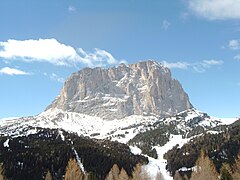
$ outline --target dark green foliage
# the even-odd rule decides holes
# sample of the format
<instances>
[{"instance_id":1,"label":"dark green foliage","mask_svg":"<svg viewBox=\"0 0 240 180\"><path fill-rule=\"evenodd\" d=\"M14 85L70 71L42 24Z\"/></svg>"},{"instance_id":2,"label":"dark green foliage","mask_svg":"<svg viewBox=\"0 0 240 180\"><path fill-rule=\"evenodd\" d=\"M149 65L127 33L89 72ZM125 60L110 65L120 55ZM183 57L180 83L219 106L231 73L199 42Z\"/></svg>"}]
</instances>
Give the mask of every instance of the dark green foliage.
<instances>
[{"instance_id":1,"label":"dark green foliage","mask_svg":"<svg viewBox=\"0 0 240 180\"><path fill-rule=\"evenodd\" d=\"M179 133L175 130L175 126L173 125L166 125L162 124L160 125L158 124L159 127L155 128L157 129L147 131L142 133L137 134L134 138L129 141L128 144L139 147L142 151L143 154L146 154L152 157L153 157L153 154L156 157L154 152L153 151L152 147L155 146L159 145L162 146L168 142L169 140L170 133L174 134L178 134Z\"/></svg>"},{"instance_id":2,"label":"dark green foliage","mask_svg":"<svg viewBox=\"0 0 240 180\"><path fill-rule=\"evenodd\" d=\"M172 120L169 122L163 122L167 119L163 119L163 121L158 121L156 122L152 125L146 126L145 129L149 129L147 131L139 133L132 139L127 143L134 146L134 145L140 148L141 149L143 154L146 154L152 157L153 152L152 147L155 146L162 146L166 144L169 140L169 138L171 134L176 135L182 135L183 138L187 138L204 133L206 130L210 130L211 129L210 125L209 127L203 127L199 125L199 122L206 120L204 119L209 117L206 113L201 116L195 117L191 119L185 121L185 118L189 115L187 114L189 113L185 112L180 114L176 115L176 120ZM183 130L178 127L178 125L183 122L184 122L184 127L190 127Z\"/></svg>"},{"instance_id":3,"label":"dark green foliage","mask_svg":"<svg viewBox=\"0 0 240 180\"><path fill-rule=\"evenodd\" d=\"M98 180L96 176L91 172L88 174L88 180Z\"/></svg>"},{"instance_id":4,"label":"dark green foliage","mask_svg":"<svg viewBox=\"0 0 240 180\"><path fill-rule=\"evenodd\" d=\"M157 159L158 157L158 156L157 152L155 148L154 148L150 151L149 152L149 156L154 158Z\"/></svg>"},{"instance_id":5,"label":"dark green foliage","mask_svg":"<svg viewBox=\"0 0 240 180\"><path fill-rule=\"evenodd\" d=\"M3 144L6 141L7 137L0 137L0 162L2 162L5 170L5 174L8 179L26 179L43 179L49 169L54 180L55 179L62 179L69 159L71 158L75 158L75 154L73 148L76 150L83 164L86 171L90 173L92 179L103 179L110 170L114 164L124 168L130 176L133 170L133 169L138 162L144 164L148 162L148 159L139 155L137 156L132 154L128 146L117 142L113 142L105 140L97 140L84 137L80 137L75 134L70 134L63 131L65 137L65 141L62 140L58 130L40 129L38 133L27 136L12 138L11 137L9 143L10 147L4 147Z\"/></svg>"},{"instance_id":6,"label":"dark green foliage","mask_svg":"<svg viewBox=\"0 0 240 180\"><path fill-rule=\"evenodd\" d=\"M240 124L236 123L225 128L224 132L217 134L205 134L199 137L193 139L188 143L184 145L180 148L176 146L164 155L168 162L167 164L167 168L173 176L176 171L182 167L190 168L194 166L197 159L200 153L200 150L203 149L207 153L209 157L213 162L218 172L219 172L221 168L223 163L231 164L235 163L235 160L240 150Z\"/></svg>"},{"instance_id":7,"label":"dark green foliage","mask_svg":"<svg viewBox=\"0 0 240 180\"><path fill-rule=\"evenodd\" d=\"M197 126L195 127L186 134L183 135L184 138L189 138L196 135L201 134L205 132L205 129L201 126Z\"/></svg>"}]
</instances>

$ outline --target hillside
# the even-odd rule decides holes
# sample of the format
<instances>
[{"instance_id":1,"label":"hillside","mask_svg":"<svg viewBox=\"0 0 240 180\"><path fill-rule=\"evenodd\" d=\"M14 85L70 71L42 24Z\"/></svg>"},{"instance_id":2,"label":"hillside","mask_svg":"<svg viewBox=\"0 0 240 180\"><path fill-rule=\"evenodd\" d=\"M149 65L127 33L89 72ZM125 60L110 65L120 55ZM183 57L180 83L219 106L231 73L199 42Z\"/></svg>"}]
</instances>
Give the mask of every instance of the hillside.
<instances>
[{"instance_id":1,"label":"hillside","mask_svg":"<svg viewBox=\"0 0 240 180\"><path fill-rule=\"evenodd\" d=\"M104 179L110 171L113 166L117 165L120 169L124 169L129 177L132 177L134 169L137 165L148 164L148 159L140 155L136 155L132 154L128 146L120 143L106 140L100 140L80 137L75 134L67 133L66 131L55 129L38 129L38 133L19 137L0 137L0 162L2 163L3 173L4 177L8 179L41 179L46 176L47 172L49 171L53 179L62 179L66 172L66 168L70 159L74 159L78 161L78 164L82 173L90 175L98 179Z\"/></svg>"},{"instance_id":2,"label":"hillside","mask_svg":"<svg viewBox=\"0 0 240 180\"><path fill-rule=\"evenodd\" d=\"M179 172L182 176L186 175L190 178L192 171L195 172L198 166L206 166L211 164L206 163L207 161L211 162L213 167L214 171L222 176L226 175L228 172L228 178L233 178L234 173L240 173L240 167L238 163L240 155L240 119L234 123L230 125L226 126L221 126L221 132L215 132L216 128L213 128L214 131L207 132L200 136L193 138L187 143L181 147L177 145L163 156L167 159L167 168L173 176ZM202 164L197 164L200 158L204 158ZM228 165L229 169L224 170ZM203 177L205 173L202 171Z\"/></svg>"},{"instance_id":3,"label":"hillside","mask_svg":"<svg viewBox=\"0 0 240 180\"><path fill-rule=\"evenodd\" d=\"M173 179L190 178L198 175L197 167L201 167L203 162L207 162L210 168L209 174L213 177L218 176L230 176L234 178L238 172L239 140L240 142L238 118L228 119L215 118L194 108L179 82L171 77L171 73L169 69L154 61L146 61L126 66L122 64L116 67L104 69L100 68L85 68L73 74L65 83L59 95L45 111L35 116L7 119L0 120L0 178L14 179L75 179L105 179L109 180L116 179Z\"/></svg>"}]
</instances>

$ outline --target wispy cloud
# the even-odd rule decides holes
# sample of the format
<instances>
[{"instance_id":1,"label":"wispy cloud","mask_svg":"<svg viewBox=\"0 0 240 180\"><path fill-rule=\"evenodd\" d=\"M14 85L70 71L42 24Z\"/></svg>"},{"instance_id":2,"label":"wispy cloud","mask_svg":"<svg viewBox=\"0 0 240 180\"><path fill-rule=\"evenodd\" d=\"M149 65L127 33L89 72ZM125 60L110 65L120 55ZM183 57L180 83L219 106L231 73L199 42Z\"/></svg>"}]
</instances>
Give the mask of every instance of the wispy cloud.
<instances>
[{"instance_id":1,"label":"wispy cloud","mask_svg":"<svg viewBox=\"0 0 240 180\"><path fill-rule=\"evenodd\" d=\"M17 69L8 67L3 67L5 68L0 69L0 74L11 75L30 75L30 73Z\"/></svg>"},{"instance_id":2,"label":"wispy cloud","mask_svg":"<svg viewBox=\"0 0 240 180\"><path fill-rule=\"evenodd\" d=\"M171 23L167 20L163 20L161 28L165 30L167 30L171 25Z\"/></svg>"},{"instance_id":3,"label":"wispy cloud","mask_svg":"<svg viewBox=\"0 0 240 180\"><path fill-rule=\"evenodd\" d=\"M17 40L9 40L5 42L0 42L0 57L4 58L4 61L13 61L38 62L46 62L50 63L54 65L65 66L74 66L78 64L83 64L91 67L98 66L105 66L109 64L111 65L120 63L110 53L104 50L98 49L94 49L94 51L89 53L85 51L81 48L76 49L68 45L63 44L59 42L55 39L40 39L38 40L25 40L21 41Z\"/></svg>"},{"instance_id":4,"label":"wispy cloud","mask_svg":"<svg viewBox=\"0 0 240 180\"><path fill-rule=\"evenodd\" d=\"M70 5L69 4L68 11L71 12L76 12L76 8L74 6Z\"/></svg>"},{"instance_id":5,"label":"wispy cloud","mask_svg":"<svg viewBox=\"0 0 240 180\"><path fill-rule=\"evenodd\" d=\"M234 40L230 40L228 44L228 47L232 50L239 50L240 48L240 40L232 39Z\"/></svg>"},{"instance_id":6,"label":"wispy cloud","mask_svg":"<svg viewBox=\"0 0 240 180\"><path fill-rule=\"evenodd\" d=\"M206 71L206 70L211 68L215 66L220 66L224 63L223 61L215 60L201 60L203 61L193 63L181 62L182 61L174 62L162 61L163 65L171 69L177 69L188 70L190 69L196 72L197 72L201 73Z\"/></svg>"},{"instance_id":7,"label":"wispy cloud","mask_svg":"<svg viewBox=\"0 0 240 180\"><path fill-rule=\"evenodd\" d=\"M46 72L45 72L42 74L50 79L50 80L59 82L60 83L64 83L65 81L66 80L62 77L58 77L60 76L54 73L50 73L50 74Z\"/></svg>"},{"instance_id":8,"label":"wispy cloud","mask_svg":"<svg viewBox=\"0 0 240 180\"><path fill-rule=\"evenodd\" d=\"M105 66L109 64L110 65L118 64L118 61L108 52L107 51L96 48L95 48L93 52L89 52L89 53L85 51L81 48L79 48L77 52L78 52L79 56L83 59L88 62L91 62L91 64L95 64L95 66Z\"/></svg>"},{"instance_id":9,"label":"wispy cloud","mask_svg":"<svg viewBox=\"0 0 240 180\"><path fill-rule=\"evenodd\" d=\"M211 20L216 20L235 19L240 19L240 0L188 0L187 3L188 7L190 10L191 11L198 16Z\"/></svg>"},{"instance_id":10,"label":"wispy cloud","mask_svg":"<svg viewBox=\"0 0 240 180\"><path fill-rule=\"evenodd\" d=\"M53 73L50 75L50 79L54 81L56 81L60 83L64 83L65 81L65 79L61 77L60 78L57 74Z\"/></svg>"},{"instance_id":11,"label":"wispy cloud","mask_svg":"<svg viewBox=\"0 0 240 180\"><path fill-rule=\"evenodd\" d=\"M172 62L162 61L162 64L166 67L170 68L171 69L186 69L191 65L189 63L183 62Z\"/></svg>"},{"instance_id":12,"label":"wispy cloud","mask_svg":"<svg viewBox=\"0 0 240 180\"><path fill-rule=\"evenodd\" d=\"M235 56L234 55L234 59L240 61L240 54L239 54Z\"/></svg>"},{"instance_id":13,"label":"wispy cloud","mask_svg":"<svg viewBox=\"0 0 240 180\"><path fill-rule=\"evenodd\" d=\"M223 63L223 61L215 60L204 60L198 63L192 64L192 68L197 72L201 72L200 73L204 72L208 69L213 68L211 67L215 67L219 66L218 67L222 65Z\"/></svg>"},{"instance_id":14,"label":"wispy cloud","mask_svg":"<svg viewBox=\"0 0 240 180\"><path fill-rule=\"evenodd\" d=\"M184 21L188 19L190 15L189 12L183 12L180 14L180 18Z\"/></svg>"},{"instance_id":15,"label":"wispy cloud","mask_svg":"<svg viewBox=\"0 0 240 180\"><path fill-rule=\"evenodd\" d=\"M233 39L229 41L228 44L228 48L231 50L237 51L239 53L232 58L235 60L236 60L240 61L240 56L239 52L240 48L240 40L238 39Z\"/></svg>"}]
</instances>

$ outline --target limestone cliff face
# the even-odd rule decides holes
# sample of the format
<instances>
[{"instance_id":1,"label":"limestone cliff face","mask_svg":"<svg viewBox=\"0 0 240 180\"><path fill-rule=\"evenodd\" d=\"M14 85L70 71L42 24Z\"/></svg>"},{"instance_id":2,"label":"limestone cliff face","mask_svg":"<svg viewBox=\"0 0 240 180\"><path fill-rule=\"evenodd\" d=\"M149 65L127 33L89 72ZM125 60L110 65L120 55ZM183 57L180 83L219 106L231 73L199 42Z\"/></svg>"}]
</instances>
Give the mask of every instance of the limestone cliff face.
<instances>
[{"instance_id":1,"label":"limestone cliff face","mask_svg":"<svg viewBox=\"0 0 240 180\"><path fill-rule=\"evenodd\" d=\"M184 91L179 82L171 77L170 70L162 65L154 61L147 61L129 65L121 64L117 67L107 69L97 68L92 69L90 68L85 68L74 74L65 82L60 94L52 104L47 108L58 108L63 110L77 112L102 117L108 119L112 119L116 118L119 119L131 115L151 115L168 116L187 109L192 108L192 106L187 95Z\"/></svg>"}]
</instances>

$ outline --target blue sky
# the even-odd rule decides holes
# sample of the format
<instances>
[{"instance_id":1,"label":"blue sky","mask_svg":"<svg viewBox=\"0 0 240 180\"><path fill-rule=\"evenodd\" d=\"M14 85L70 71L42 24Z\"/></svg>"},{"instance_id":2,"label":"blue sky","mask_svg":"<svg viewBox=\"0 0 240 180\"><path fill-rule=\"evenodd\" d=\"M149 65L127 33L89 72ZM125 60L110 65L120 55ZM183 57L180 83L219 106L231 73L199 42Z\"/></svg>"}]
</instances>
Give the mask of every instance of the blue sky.
<instances>
[{"instance_id":1,"label":"blue sky","mask_svg":"<svg viewBox=\"0 0 240 180\"><path fill-rule=\"evenodd\" d=\"M240 0L179 0L171 1L149 0L53 0L49 1L45 0L37 1L24 0L20 1L14 0L0 1L0 85L1 89L0 98L0 118L7 117L35 115L44 110L59 93L65 79L72 73L86 66L94 67L99 66L105 67L114 66L121 62L134 63L141 60L154 59L162 63L171 69L174 78L178 79L189 96L192 103L196 108L217 117L236 117L240 115L239 101L240 95Z\"/></svg>"}]
</instances>

